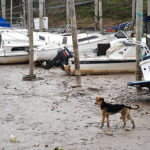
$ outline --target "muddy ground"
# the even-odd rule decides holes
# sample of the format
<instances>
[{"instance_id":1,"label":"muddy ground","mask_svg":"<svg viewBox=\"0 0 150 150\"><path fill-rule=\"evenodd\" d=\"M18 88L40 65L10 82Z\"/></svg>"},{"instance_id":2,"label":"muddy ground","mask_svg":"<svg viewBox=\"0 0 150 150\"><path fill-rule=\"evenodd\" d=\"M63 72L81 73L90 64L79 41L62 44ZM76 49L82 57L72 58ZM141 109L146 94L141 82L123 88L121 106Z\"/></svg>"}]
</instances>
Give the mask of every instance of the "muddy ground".
<instances>
[{"instance_id":1,"label":"muddy ground","mask_svg":"<svg viewBox=\"0 0 150 150\"><path fill-rule=\"evenodd\" d=\"M143 95L137 95L134 87L127 87L127 82L131 81L135 81L135 74L117 75L84 76L82 76L82 88L73 88L76 82L75 77L67 76L63 71L58 68L48 70L44 70L40 68L35 68L35 74L39 77L43 78L43 80L31 81L22 81L23 76L29 74L29 69L27 64L22 65L16 65L0 66L0 124L0 150L52 150L58 147L67 150L144 150L150 150L150 96L144 92ZM110 128L106 127L106 123L103 129L100 128L101 120L101 113L100 108L95 105L95 98L98 96L103 96L107 102L116 103L123 103L132 106L138 104L141 108L138 110L132 110L131 114L135 122L136 128L132 130L130 121L127 122L127 126L124 130L122 127L122 122L120 119L120 114L112 115L110 118ZM17 143L10 142L10 135L14 135L17 139Z\"/></svg>"}]
</instances>

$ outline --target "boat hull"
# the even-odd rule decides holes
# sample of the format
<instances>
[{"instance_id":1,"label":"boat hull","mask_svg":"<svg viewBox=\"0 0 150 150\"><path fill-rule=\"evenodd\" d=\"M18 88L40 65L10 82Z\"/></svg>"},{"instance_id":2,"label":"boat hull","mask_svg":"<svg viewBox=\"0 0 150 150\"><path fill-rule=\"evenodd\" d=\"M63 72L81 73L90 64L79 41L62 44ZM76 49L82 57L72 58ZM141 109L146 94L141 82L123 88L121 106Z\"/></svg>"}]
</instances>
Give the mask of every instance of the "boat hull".
<instances>
[{"instance_id":1,"label":"boat hull","mask_svg":"<svg viewBox=\"0 0 150 150\"><path fill-rule=\"evenodd\" d=\"M140 64L143 74L145 82L146 81L150 81L150 56L148 57L144 60L140 62Z\"/></svg>"},{"instance_id":2,"label":"boat hull","mask_svg":"<svg viewBox=\"0 0 150 150\"><path fill-rule=\"evenodd\" d=\"M21 63L29 62L29 55L18 55L16 56L0 56L0 64L8 64Z\"/></svg>"},{"instance_id":3,"label":"boat hull","mask_svg":"<svg viewBox=\"0 0 150 150\"><path fill-rule=\"evenodd\" d=\"M135 61L131 60L133 61L106 61L108 62L101 61L96 62L98 63L93 62L95 63L88 62L90 63L80 62L80 71L81 75L97 75L114 74L118 74L131 73L135 73L136 68L136 64ZM73 63L72 65L68 65L64 66L66 72L71 75L75 75L75 66Z\"/></svg>"}]
</instances>

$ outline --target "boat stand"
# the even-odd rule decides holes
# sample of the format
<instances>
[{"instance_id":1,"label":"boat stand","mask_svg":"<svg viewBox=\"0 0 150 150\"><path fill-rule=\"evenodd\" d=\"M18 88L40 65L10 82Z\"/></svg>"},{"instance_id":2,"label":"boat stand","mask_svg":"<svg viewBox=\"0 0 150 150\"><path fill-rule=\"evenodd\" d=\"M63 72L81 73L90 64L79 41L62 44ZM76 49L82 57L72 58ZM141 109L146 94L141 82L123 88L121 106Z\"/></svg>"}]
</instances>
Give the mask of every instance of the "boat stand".
<instances>
[{"instance_id":1,"label":"boat stand","mask_svg":"<svg viewBox=\"0 0 150 150\"><path fill-rule=\"evenodd\" d=\"M144 87L148 88L150 93L150 81L137 81L135 82L129 82L128 81L127 86L131 86L138 87L136 86Z\"/></svg>"}]
</instances>

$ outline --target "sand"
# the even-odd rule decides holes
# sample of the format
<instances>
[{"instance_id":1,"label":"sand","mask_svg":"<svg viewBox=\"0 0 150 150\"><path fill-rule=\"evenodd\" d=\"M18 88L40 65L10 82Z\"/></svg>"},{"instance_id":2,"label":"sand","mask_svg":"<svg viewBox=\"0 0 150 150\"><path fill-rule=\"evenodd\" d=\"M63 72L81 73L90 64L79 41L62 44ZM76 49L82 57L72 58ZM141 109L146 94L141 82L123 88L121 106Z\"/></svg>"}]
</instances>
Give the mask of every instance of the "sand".
<instances>
[{"instance_id":1,"label":"sand","mask_svg":"<svg viewBox=\"0 0 150 150\"><path fill-rule=\"evenodd\" d=\"M0 77L1 81L0 86L0 140L0 150L52 150L56 148L61 148L65 150L142 150L150 150L150 94L146 92L142 93L142 95L137 95L134 87L127 87L127 82L135 81L135 74L113 75L82 76L81 80L82 82L82 88L73 88L72 86L76 85L75 77L69 76L64 72L58 68L56 68L49 70L44 70L36 67L34 72L37 77L43 78L43 80L31 81L22 81L23 76L29 74L29 66L25 64L23 65L8 65L0 66ZM110 127L108 128L105 123L104 128L100 129L101 121L101 111L99 107L95 105L95 97L100 96L104 97L107 102L116 103L123 103L134 107L137 103L141 108L138 110L132 110L131 115L135 122L136 128L132 130L132 125L129 120L125 129L121 128L123 124L119 114L113 115L110 118ZM10 134L16 137L16 144L10 141Z\"/></svg>"}]
</instances>

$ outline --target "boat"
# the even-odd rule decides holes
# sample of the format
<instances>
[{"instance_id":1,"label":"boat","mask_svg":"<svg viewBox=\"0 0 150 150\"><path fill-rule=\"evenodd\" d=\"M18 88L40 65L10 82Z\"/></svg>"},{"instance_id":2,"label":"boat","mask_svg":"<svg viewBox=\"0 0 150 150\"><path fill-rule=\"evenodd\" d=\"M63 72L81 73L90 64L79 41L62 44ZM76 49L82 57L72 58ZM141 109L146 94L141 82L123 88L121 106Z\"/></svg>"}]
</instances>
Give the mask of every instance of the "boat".
<instances>
[{"instance_id":1,"label":"boat","mask_svg":"<svg viewBox=\"0 0 150 150\"><path fill-rule=\"evenodd\" d=\"M0 44L1 42L0 49L0 64L19 63L28 62L29 60L29 39L27 29L6 28L1 28L0 31ZM38 32L34 31L33 33L34 53L34 62L39 61L50 60L56 55L57 51L61 48L66 47L71 51L73 51L72 40L72 36L69 32L69 34L62 34L46 32ZM93 32L91 33L78 33L78 39L79 51L80 55L91 52L92 50L96 49L98 43L99 43L106 40L110 41L115 38L113 34L109 35L102 35L98 33ZM121 32L121 33L116 34L117 40L118 43L128 37L126 36ZM115 41L110 44L112 47L112 45L117 42Z\"/></svg>"},{"instance_id":2,"label":"boat","mask_svg":"<svg viewBox=\"0 0 150 150\"><path fill-rule=\"evenodd\" d=\"M52 59L55 53L56 55L57 50L61 48L66 47L71 51L73 52L72 35L73 34L68 34L64 33L66 34L56 34L54 38L53 36L52 39L55 41L48 44L46 46L42 46L35 49L34 50L34 61L42 61L50 59L50 61L52 56ZM104 40L110 40L115 37L112 35L114 34L110 35L103 35L98 33L92 32L94 33L78 33L77 36L78 40L79 52L81 55L86 52L90 52L96 48L98 43ZM59 41L56 42L55 37L58 40L59 38ZM60 44L55 44L58 43Z\"/></svg>"},{"instance_id":3,"label":"boat","mask_svg":"<svg viewBox=\"0 0 150 150\"><path fill-rule=\"evenodd\" d=\"M98 49L100 50L96 53L95 54L93 53L86 54L79 57L81 75L94 74L92 75L103 74L111 74L130 73L134 73L136 69L136 44L138 44L135 40L126 36L126 38L120 38L116 40L109 43L109 46L107 46L107 49ZM71 75L75 75L75 65L74 60L72 57L69 61L68 65L65 65L64 67L66 72ZM146 50L145 51L149 48L147 46L143 41L142 44L142 48ZM99 48L103 48L103 44L99 46L101 47ZM107 45L106 43L105 47Z\"/></svg>"},{"instance_id":4,"label":"boat","mask_svg":"<svg viewBox=\"0 0 150 150\"><path fill-rule=\"evenodd\" d=\"M0 28L0 64L6 64L17 63L21 63L28 62L29 60L29 38L27 30L27 29L6 28L5 28ZM33 35L34 39L33 40L34 47L35 49L38 47L45 46L49 45L62 46L62 41L63 37L60 35L53 34L48 32L35 32L34 30Z\"/></svg>"},{"instance_id":5,"label":"boat","mask_svg":"<svg viewBox=\"0 0 150 150\"><path fill-rule=\"evenodd\" d=\"M149 51L149 55L144 57L141 61L140 64L143 75L145 81L150 81L150 53Z\"/></svg>"},{"instance_id":6,"label":"boat","mask_svg":"<svg viewBox=\"0 0 150 150\"><path fill-rule=\"evenodd\" d=\"M146 49L141 49L141 53L142 53L140 64L139 64L141 68L143 75L145 81L149 81L150 82L150 49L149 45L150 41L149 26L150 20L150 16L147 16L144 20L146 23L146 42L148 46L148 47L147 51L143 51ZM150 83L149 84L149 91L150 89Z\"/></svg>"},{"instance_id":7,"label":"boat","mask_svg":"<svg viewBox=\"0 0 150 150\"><path fill-rule=\"evenodd\" d=\"M90 75L90 74L95 75L104 74L102 75L109 74L128 73L132 73L135 72L135 58L128 58L130 57L122 58L108 58L104 56L105 57L83 57L81 58L80 56L80 69L81 75ZM69 60L69 64L64 66L66 72L71 75L75 75L75 68L74 61L75 60L71 59Z\"/></svg>"},{"instance_id":8,"label":"boat","mask_svg":"<svg viewBox=\"0 0 150 150\"><path fill-rule=\"evenodd\" d=\"M129 86L131 86L138 87L136 86L141 87L145 87L149 89L150 92L150 51L147 47L147 49L142 49L142 54L140 62L140 64L139 64L141 68L143 75L143 79L145 79L141 81L129 82L126 84Z\"/></svg>"},{"instance_id":9,"label":"boat","mask_svg":"<svg viewBox=\"0 0 150 150\"><path fill-rule=\"evenodd\" d=\"M29 60L29 38L27 29L18 28L14 28L10 27L12 28L0 28L0 64L19 63L28 62ZM33 34L34 54L35 55L34 60L36 61L40 61L50 59L53 55L53 51L55 55L56 53L54 52L60 48L67 47L71 50L73 50L72 43L72 35L67 33L62 33L38 32L34 31ZM107 35L103 36L97 33L95 34L79 33L78 36L78 41L80 46L80 50L85 49L85 45L86 45L86 49L87 51L95 47L99 41L101 39L105 39L109 37Z\"/></svg>"},{"instance_id":10,"label":"boat","mask_svg":"<svg viewBox=\"0 0 150 150\"><path fill-rule=\"evenodd\" d=\"M26 62L28 61L29 53L29 48L27 36L27 30L20 30L14 29L16 30L12 30L9 28L1 28L0 31L0 64L15 63Z\"/></svg>"}]
</instances>

